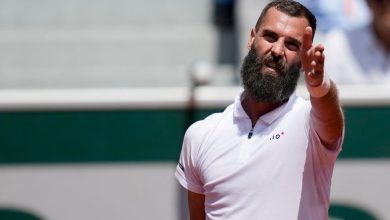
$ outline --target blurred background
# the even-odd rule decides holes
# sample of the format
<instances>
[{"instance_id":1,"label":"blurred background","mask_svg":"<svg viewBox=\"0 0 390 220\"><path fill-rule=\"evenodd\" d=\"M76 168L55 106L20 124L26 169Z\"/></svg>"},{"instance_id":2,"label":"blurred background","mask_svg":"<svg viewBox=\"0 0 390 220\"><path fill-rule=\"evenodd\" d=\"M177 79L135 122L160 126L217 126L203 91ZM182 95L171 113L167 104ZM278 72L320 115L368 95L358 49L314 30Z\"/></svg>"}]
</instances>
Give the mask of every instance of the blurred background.
<instances>
[{"instance_id":1,"label":"blurred background","mask_svg":"<svg viewBox=\"0 0 390 220\"><path fill-rule=\"evenodd\" d=\"M101 220L148 219L176 220L187 219L186 198L174 175L184 132L189 125L211 113L221 111L232 102L240 86L239 75L241 61L247 52L246 45L250 32L267 0L64 0L0 0L0 220ZM390 0L302 0L318 17L318 28L315 42L325 43L329 74L338 83L347 124L344 148L336 165L333 181L330 214L332 220L390 220L388 205L390 178L390 86L390 33ZM305 88L300 84L297 92L307 98Z\"/></svg>"}]
</instances>

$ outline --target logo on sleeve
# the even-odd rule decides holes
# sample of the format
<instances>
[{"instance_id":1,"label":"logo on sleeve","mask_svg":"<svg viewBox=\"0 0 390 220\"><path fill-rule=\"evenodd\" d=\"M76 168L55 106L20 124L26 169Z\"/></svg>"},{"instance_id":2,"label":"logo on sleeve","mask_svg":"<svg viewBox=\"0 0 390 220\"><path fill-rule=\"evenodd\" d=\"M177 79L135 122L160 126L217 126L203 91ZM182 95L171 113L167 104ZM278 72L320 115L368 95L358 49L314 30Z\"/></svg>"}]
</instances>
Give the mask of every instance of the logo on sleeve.
<instances>
[{"instance_id":1,"label":"logo on sleeve","mask_svg":"<svg viewBox=\"0 0 390 220\"><path fill-rule=\"evenodd\" d=\"M178 165L180 169L184 172L184 166L179 162L178 161Z\"/></svg>"}]
</instances>

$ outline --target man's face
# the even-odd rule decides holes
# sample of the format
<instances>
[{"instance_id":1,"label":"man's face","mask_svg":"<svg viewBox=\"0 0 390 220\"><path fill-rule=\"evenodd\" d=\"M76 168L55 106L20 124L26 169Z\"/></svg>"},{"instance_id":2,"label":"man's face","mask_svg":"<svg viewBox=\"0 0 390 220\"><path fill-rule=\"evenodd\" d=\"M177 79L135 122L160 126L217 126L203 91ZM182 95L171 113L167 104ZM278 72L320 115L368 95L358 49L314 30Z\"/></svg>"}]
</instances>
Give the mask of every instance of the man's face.
<instances>
[{"instance_id":1,"label":"man's face","mask_svg":"<svg viewBox=\"0 0 390 220\"><path fill-rule=\"evenodd\" d=\"M296 64L288 68L286 64L283 60L269 54L267 54L261 57L256 54L256 50L252 47L245 58L241 68L241 77L243 85L247 93L257 102L280 102L288 99L295 89L300 75L300 65ZM267 67L272 65L272 68Z\"/></svg>"},{"instance_id":2,"label":"man's face","mask_svg":"<svg viewBox=\"0 0 390 220\"><path fill-rule=\"evenodd\" d=\"M295 89L299 77L299 73L301 65L299 55L303 39L305 28L310 25L304 17L291 17L273 8L270 7L257 31L252 30L250 39L248 43L249 52L242 65L241 74L242 79L245 90L258 102L275 102L282 101L288 98Z\"/></svg>"}]
</instances>

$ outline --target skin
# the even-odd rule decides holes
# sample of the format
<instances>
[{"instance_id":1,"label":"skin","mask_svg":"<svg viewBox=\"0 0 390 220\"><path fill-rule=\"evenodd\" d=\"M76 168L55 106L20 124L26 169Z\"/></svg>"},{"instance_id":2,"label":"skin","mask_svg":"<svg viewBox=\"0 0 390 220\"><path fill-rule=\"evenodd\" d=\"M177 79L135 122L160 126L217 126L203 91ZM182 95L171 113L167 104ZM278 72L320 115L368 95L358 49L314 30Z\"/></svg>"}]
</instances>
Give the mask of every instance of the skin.
<instances>
[{"instance_id":1,"label":"skin","mask_svg":"<svg viewBox=\"0 0 390 220\"><path fill-rule=\"evenodd\" d=\"M379 40L384 46L384 47L389 55L390 51L390 0L383 0L379 1L375 0L367 0L367 4L372 13L373 17L373 25L374 31L376 35Z\"/></svg>"},{"instance_id":2,"label":"skin","mask_svg":"<svg viewBox=\"0 0 390 220\"><path fill-rule=\"evenodd\" d=\"M307 21L304 17L291 17L279 11L274 8L270 8L258 30L252 29L248 43L248 50L253 44L259 57L268 54L280 57L289 67L300 63L304 73L305 81L308 87L313 87L320 86L324 77L324 63L325 59L324 50L324 46L321 44L314 46L312 44L312 30ZM311 96L310 99L312 106L312 117L314 128L325 145L328 149L333 150L335 143L342 134L344 125L343 115L338 99L336 85L331 81L331 87L328 93L324 97L316 98ZM241 104L252 121L253 126L259 117L273 110L284 103L258 103L249 96L246 96ZM190 216L190 220L205 220L205 209L204 205L205 199L204 195L195 193L188 191L188 197ZM278 75L278 70L274 68L272 64L264 65L262 72L269 74Z\"/></svg>"},{"instance_id":3,"label":"skin","mask_svg":"<svg viewBox=\"0 0 390 220\"><path fill-rule=\"evenodd\" d=\"M205 209L204 205L205 201L205 196L202 194L195 193L188 190L187 189L188 195L188 200L189 214L190 220L205 220Z\"/></svg>"}]
</instances>

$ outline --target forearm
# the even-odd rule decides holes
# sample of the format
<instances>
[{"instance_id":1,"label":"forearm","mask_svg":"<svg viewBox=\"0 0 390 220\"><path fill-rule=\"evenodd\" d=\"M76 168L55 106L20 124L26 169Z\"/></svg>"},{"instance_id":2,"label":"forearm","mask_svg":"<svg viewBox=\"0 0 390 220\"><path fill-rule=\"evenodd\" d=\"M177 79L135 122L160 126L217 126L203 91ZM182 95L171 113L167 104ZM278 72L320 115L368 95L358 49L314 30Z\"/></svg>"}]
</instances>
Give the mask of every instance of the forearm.
<instances>
[{"instance_id":1,"label":"forearm","mask_svg":"<svg viewBox=\"0 0 390 220\"><path fill-rule=\"evenodd\" d=\"M311 94L310 98L312 106L312 117L314 128L320 137L322 141L331 147L339 138L342 134L344 127L344 118L338 96L338 92L336 86L334 82L330 81L330 86L328 92L324 95L320 97L312 96Z\"/></svg>"}]
</instances>

